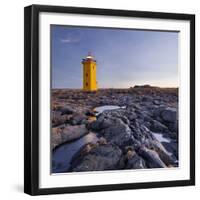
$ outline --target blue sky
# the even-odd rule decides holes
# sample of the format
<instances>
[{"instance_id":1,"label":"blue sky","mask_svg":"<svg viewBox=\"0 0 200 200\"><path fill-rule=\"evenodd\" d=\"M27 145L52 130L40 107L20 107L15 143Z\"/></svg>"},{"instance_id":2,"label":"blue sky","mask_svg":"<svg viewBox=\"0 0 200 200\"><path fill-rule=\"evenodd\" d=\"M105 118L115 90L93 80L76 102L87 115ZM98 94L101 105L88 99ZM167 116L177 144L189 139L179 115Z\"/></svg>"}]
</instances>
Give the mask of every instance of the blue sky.
<instances>
[{"instance_id":1,"label":"blue sky","mask_svg":"<svg viewBox=\"0 0 200 200\"><path fill-rule=\"evenodd\" d=\"M52 82L52 88L82 88L82 66L81 62L82 58L86 57L89 51L92 53L97 61L97 76L98 86L101 88L128 88L135 85L148 84L163 87L178 87L178 32L172 32L152 31L138 30L116 29L102 28L97 28L61 26L52 25L51 30L51 36Z\"/></svg>"}]
</instances>

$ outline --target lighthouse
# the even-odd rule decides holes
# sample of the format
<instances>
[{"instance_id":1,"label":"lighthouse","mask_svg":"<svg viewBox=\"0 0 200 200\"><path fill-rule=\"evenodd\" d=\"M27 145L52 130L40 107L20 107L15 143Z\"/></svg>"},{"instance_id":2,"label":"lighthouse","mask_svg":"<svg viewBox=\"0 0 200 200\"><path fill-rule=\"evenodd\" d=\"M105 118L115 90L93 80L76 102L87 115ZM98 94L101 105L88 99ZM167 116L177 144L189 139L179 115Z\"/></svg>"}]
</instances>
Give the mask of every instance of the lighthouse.
<instances>
[{"instance_id":1,"label":"lighthouse","mask_svg":"<svg viewBox=\"0 0 200 200\"><path fill-rule=\"evenodd\" d=\"M97 87L96 72L96 61L93 56L92 56L90 52L89 52L87 56L85 57L87 58L82 59L83 69L83 90L86 91L97 91Z\"/></svg>"}]
</instances>

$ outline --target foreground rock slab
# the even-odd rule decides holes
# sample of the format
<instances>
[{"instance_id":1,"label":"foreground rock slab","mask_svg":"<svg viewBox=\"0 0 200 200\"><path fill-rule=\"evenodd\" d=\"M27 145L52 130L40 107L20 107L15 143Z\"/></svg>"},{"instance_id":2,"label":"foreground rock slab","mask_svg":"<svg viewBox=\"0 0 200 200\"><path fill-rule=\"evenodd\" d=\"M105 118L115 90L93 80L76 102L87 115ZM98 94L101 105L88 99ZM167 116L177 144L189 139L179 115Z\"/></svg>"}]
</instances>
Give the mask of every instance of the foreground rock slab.
<instances>
[{"instance_id":1,"label":"foreground rock slab","mask_svg":"<svg viewBox=\"0 0 200 200\"><path fill-rule=\"evenodd\" d=\"M122 156L122 151L117 146L110 144L104 144L106 145L102 145L95 147L89 151L89 153L84 156L80 155L79 155L78 159L77 157L73 163L72 161L72 171L76 171L80 172L85 171L92 171L109 170L118 169L118 164L120 160L121 154Z\"/></svg>"},{"instance_id":2,"label":"foreground rock slab","mask_svg":"<svg viewBox=\"0 0 200 200\"><path fill-rule=\"evenodd\" d=\"M88 133L90 133L89 132L85 125L83 124L84 125L67 126L64 128L63 129L59 128L54 128L52 132L52 138L51 136L52 142L52 148L54 148L59 145L66 142L70 142L71 141L79 138Z\"/></svg>"}]
</instances>

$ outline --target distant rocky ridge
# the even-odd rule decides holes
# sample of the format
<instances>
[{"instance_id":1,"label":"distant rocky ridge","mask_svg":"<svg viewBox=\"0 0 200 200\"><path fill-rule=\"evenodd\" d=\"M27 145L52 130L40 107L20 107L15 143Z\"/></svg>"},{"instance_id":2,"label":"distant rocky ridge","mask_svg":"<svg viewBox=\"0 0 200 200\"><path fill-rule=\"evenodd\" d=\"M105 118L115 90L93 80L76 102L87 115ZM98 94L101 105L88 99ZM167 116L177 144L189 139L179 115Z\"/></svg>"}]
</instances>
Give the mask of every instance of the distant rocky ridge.
<instances>
[{"instance_id":1,"label":"distant rocky ridge","mask_svg":"<svg viewBox=\"0 0 200 200\"><path fill-rule=\"evenodd\" d=\"M134 169L151 168L178 167L178 88L163 88L146 86L137 86L127 89L101 89L96 92L88 93L81 90L63 89L58 89L52 90L52 125L51 144L52 150L67 142L74 141L83 136L91 132L96 134L99 139L95 144L91 143L86 144L83 148L81 148L71 161L71 166L68 171L74 172L108 170ZM97 115L94 108L106 105L115 105L123 108L113 110L106 110ZM166 139L160 142L155 133L164 137Z\"/></svg>"}]
</instances>

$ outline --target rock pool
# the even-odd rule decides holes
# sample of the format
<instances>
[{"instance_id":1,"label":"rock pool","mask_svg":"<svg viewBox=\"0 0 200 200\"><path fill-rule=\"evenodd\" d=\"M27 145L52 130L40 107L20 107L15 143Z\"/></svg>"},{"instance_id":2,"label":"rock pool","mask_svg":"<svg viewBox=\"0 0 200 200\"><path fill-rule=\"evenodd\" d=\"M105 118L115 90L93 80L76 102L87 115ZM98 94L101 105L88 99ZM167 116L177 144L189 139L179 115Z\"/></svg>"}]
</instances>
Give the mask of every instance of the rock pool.
<instances>
[{"instance_id":1,"label":"rock pool","mask_svg":"<svg viewBox=\"0 0 200 200\"><path fill-rule=\"evenodd\" d=\"M112 105L104 105L106 106L102 106L94 108L94 112L95 110L97 112L97 116L98 115L104 111L107 110L114 110L122 108L126 108L124 107L123 107Z\"/></svg>"},{"instance_id":2,"label":"rock pool","mask_svg":"<svg viewBox=\"0 0 200 200\"><path fill-rule=\"evenodd\" d=\"M159 142L163 142L170 143L171 142L170 139L164 137L162 133L153 133L153 134L155 137Z\"/></svg>"},{"instance_id":3,"label":"rock pool","mask_svg":"<svg viewBox=\"0 0 200 200\"><path fill-rule=\"evenodd\" d=\"M60 173L67 172L70 167L70 163L73 157L82 147L88 143L96 143L98 139L96 135L97 134L91 133L88 134L74 141L67 143L61 145L54 150L52 154L52 173Z\"/></svg>"}]
</instances>

